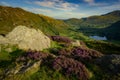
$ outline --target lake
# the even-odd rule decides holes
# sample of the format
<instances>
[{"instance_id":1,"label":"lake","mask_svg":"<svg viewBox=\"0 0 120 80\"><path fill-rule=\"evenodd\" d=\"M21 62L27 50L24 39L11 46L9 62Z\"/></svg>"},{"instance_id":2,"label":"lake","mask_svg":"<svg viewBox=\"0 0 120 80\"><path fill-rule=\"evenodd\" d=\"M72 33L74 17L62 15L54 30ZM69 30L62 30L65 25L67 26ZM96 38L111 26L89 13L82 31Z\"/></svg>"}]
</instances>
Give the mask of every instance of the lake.
<instances>
[{"instance_id":1,"label":"lake","mask_svg":"<svg viewBox=\"0 0 120 80\"><path fill-rule=\"evenodd\" d=\"M107 40L107 37L105 35L104 37L98 36L88 36L91 38L97 40Z\"/></svg>"}]
</instances>

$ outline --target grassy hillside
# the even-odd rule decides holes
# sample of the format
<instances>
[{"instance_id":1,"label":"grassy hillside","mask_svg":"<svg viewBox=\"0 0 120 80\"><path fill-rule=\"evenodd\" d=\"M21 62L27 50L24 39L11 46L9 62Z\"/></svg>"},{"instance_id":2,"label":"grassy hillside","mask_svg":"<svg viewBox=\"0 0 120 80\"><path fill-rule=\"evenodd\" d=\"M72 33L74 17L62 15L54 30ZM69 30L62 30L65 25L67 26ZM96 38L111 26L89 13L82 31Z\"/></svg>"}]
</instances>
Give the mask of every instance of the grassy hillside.
<instances>
[{"instance_id":1,"label":"grassy hillside","mask_svg":"<svg viewBox=\"0 0 120 80\"><path fill-rule=\"evenodd\" d=\"M109 40L120 40L120 30L119 32L120 28L120 21L117 22L108 27L104 29L103 28L103 33L106 35Z\"/></svg>"},{"instance_id":2,"label":"grassy hillside","mask_svg":"<svg viewBox=\"0 0 120 80\"><path fill-rule=\"evenodd\" d=\"M120 21L118 21L109 26L105 28L80 28L76 30L79 31L89 36L89 35L93 35L106 36L108 40L112 40L119 41L120 39L120 30L119 32L120 28Z\"/></svg>"},{"instance_id":3,"label":"grassy hillside","mask_svg":"<svg viewBox=\"0 0 120 80\"><path fill-rule=\"evenodd\" d=\"M76 26L80 28L81 26L81 28L85 27L89 27L90 29L90 27L95 28L104 28L112 24L113 23L118 22L116 21L120 20L120 10L116 10L118 11L114 11L103 15L97 16L91 16L86 18L78 19L73 18L71 19L65 20L65 22L71 25L72 25Z\"/></svg>"},{"instance_id":4,"label":"grassy hillside","mask_svg":"<svg viewBox=\"0 0 120 80\"><path fill-rule=\"evenodd\" d=\"M119 75L113 74L113 71L109 70L112 72L107 72L105 71L109 69L109 65L105 66L104 65L106 64L103 63L106 63L111 65L110 62L105 61L99 65L97 64L98 62L99 63L99 59L102 59L103 53L104 55L109 54L109 55L114 54L120 54L119 51L120 46L115 45L106 43L104 42L95 42L97 41L91 42L87 42L85 43L89 46L87 47L85 46L84 42L82 42L80 46L73 46L70 42L69 38L62 37L60 36L55 36L59 38L50 39L52 40L52 47L48 49L46 49L42 51L34 51L30 50L26 51L18 49L18 46L4 45L1 46L0 57L0 80L37 80L35 79L40 80L111 80L110 77L113 80L119 80ZM110 60L114 61L115 64L112 64L113 68L112 66L113 69L119 61L118 59L110 59ZM32 65L38 62L39 61L41 61L41 64ZM94 49L97 49L102 52L99 52L93 49ZM97 59L98 59L98 61L96 64ZM116 63L115 60L118 60ZM91 47L92 49L89 48L88 47ZM116 68L112 70L116 70ZM103 67L100 66L102 65ZM92 43L92 47L91 45ZM103 74L104 72L104 76Z\"/></svg>"},{"instance_id":5,"label":"grassy hillside","mask_svg":"<svg viewBox=\"0 0 120 80\"><path fill-rule=\"evenodd\" d=\"M9 32L15 27L19 25L24 25L30 27L31 27L42 30L43 32L47 34L58 35L59 33L60 32L65 30L65 29L69 26L62 21L58 20L56 20L54 19L46 16L32 13L24 10L20 8L16 8L8 7L0 6L0 34L5 34Z\"/></svg>"},{"instance_id":6,"label":"grassy hillside","mask_svg":"<svg viewBox=\"0 0 120 80\"><path fill-rule=\"evenodd\" d=\"M71 19L65 20L65 22L73 26L72 28L83 33L88 36L94 35L105 36L109 39L107 40L120 40L119 36L120 38L119 28L120 30L120 21L119 23L120 17L120 10L117 10L112 12L99 16L91 16L87 18L77 19L73 18Z\"/></svg>"},{"instance_id":7,"label":"grassy hillside","mask_svg":"<svg viewBox=\"0 0 120 80\"><path fill-rule=\"evenodd\" d=\"M31 13L19 8L15 8L7 7L0 6L0 35L4 35L11 31L12 29L18 25L23 25L37 29L38 29L42 30L45 34L49 35L49 37L51 40L51 47L47 49L45 49L41 51L26 50L22 50L16 45L4 44L0 44L0 80L112 80L119 80L120 78L120 70L119 72L120 64L120 46L106 42L102 41L94 41L86 36L77 29L74 26L80 23L84 23L85 19L77 20L79 19L74 19L74 21L71 20L72 24L76 24L73 26L68 25L63 22L64 21L54 19L44 15ZM119 26L118 24L118 26L114 24L113 26L117 26L113 28L112 26L104 29L111 30L117 30ZM94 28L89 28L89 30L91 29L92 30ZM88 29L87 25L85 29ZM25 42L30 41L30 39L26 41ZM116 71L115 74L112 72ZM112 56L115 55L119 57ZM105 14L108 15L112 15L110 14ZM52 36L54 35L58 35L56 36ZM62 36L58 36L59 35L63 35ZM18 37L20 36L19 34ZM108 59L106 60L103 59Z\"/></svg>"},{"instance_id":8,"label":"grassy hillside","mask_svg":"<svg viewBox=\"0 0 120 80\"><path fill-rule=\"evenodd\" d=\"M120 54L120 45L107 42L101 41L85 41L86 45L90 48L97 50L105 54Z\"/></svg>"}]
</instances>

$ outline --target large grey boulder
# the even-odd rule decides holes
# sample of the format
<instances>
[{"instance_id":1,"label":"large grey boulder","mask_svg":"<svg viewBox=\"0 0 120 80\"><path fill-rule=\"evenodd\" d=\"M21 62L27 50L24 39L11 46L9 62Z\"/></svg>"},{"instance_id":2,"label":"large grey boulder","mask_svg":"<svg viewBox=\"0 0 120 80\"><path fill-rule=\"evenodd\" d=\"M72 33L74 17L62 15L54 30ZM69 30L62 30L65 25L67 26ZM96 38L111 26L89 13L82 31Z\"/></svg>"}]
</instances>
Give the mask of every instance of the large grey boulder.
<instances>
[{"instance_id":1,"label":"large grey boulder","mask_svg":"<svg viewBox=\"0 0 120 80\"><path fill-rule=\"evenodd\" d=\"M7 38L1 35L0 36L0 44L7 44L9 42Z\"/></svg>"},{"instance_id":2,"label":"large grey boulder","mask_svg":"<svg viewBox=\"0 0 120 80\"><path fill-rule=\"evenodd\" d=\"M7 36L6 34L6 38L9 40L9 44L17 44L20 49L29 50L27 49L35 50L39 51L45 49L45 48L49 48L50 46L50 39L39 30L34 29L26 27L27 26L18 26L12 30Z\"/></svg>"}]
</instances>

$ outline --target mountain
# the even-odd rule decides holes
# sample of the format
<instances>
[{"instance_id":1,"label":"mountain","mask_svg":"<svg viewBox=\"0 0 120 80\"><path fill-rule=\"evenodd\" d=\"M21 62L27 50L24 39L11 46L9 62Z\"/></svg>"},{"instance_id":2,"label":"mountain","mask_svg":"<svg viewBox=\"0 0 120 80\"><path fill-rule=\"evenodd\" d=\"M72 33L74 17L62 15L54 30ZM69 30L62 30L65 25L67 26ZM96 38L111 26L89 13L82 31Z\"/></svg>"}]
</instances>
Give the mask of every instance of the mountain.
<instances>
[{"instance_id":1,"label":"mountain","mask_svg":"<svg viewBox=\"0 0 120 80\"><path fill-rule=\"evenodd\" d=\"M59 33L60 32L65 30L68 26L68 25L63 22L64 21L54 19L50 17L38 14L35 14L24 10L20 8L14 8L10 7L0 6L0 34L6 34L12 30L13 28L17 26L22 25L30 27L37 29L39 29L46 34L58 35Z\"/></svg>"},{"instance_id":2,"label":"mountain","mask_svg":"<svg viewBox=\"0 0 120 80\"><path fill-rule=\"evenodd\" d=\"M70 29L71 27L71 25L66 24L64 21L55 19L41 14L35 14L24 10L20 8L16 8L3 6L0 6L0 35L4 36L14 29L17 26L21 25L36 29L40 29L45 35L59 35L68 36L72 38L82 39L86 40L84 39L88 39L88 37L87 37L80 32L76 32L76 31Z\"/></svg>"},{"instance_id":3,"label":"mountain","mask_svg":"<svg viewBox=\"0 0 120 80\"><path fill-rule=\"evenodd\" d=\"M65 20L63 21L69 24L75 26L80 27L84 28L82 27L87 27L91 28L89 27L96 28L104 28L111 25L111 24L116 22L120 20L120 10L117 10L103 15L97 16L91 16L86 18L78 19L73 18L71 19Z\"/></svg>"},{"instance_id":4,"label":"mountain","mask_svg":"<svg viewBox=\"0 0 120 80\"><path fill-rule=\"evenodd\" d=\"M111 16L109 15L114 16L112 15L116 16L120 16L120 10L116 10L116 11L111 12L104 15L105 16L106 15L108 15Z\"/></svg>"},{"instance_id":5,"label":"mountain","mask_svg":"<svg viewBox=\"0 0 120 80\"><path fill-rule=\"evenodd\" d=\"M108 39L113 40L120 40L120 30L119 32L120 28L120 21L117 22L108 27L103 29L103 33L107 36Z\"/></svg>"},{"instance_id":6,"label":"mountain","mask_svg":"<svg viewBox=\"0 0 120 80\"><path fill-rule=\"evenodd\" d=\"M120 14L120 10L117 10L103 15L97 16L91 16L86 18L78 19L74 18L66 20L63 21L70 25L74 26L75 27L71 27L74 29L80 32L81 32L86 35L89 36L95 35L104 36L108 37L108 40L120 40L119 37L120 33L119 32L120 29L119 28Z\"/></svg>"},{"instance_id":7,"label":"mountain","mask_svg":"<svg viewBox=\"0 0 120 80\"><path fill-rule=\"evenodd\" d=\"M118 45L103 41L97 41L90 39L83 34L75 27L67 24L60 20L57 20L41 14L35 14L24 10L20 8L5 7L1 6L0 7L0 80L54 80L112 80L120 80L120 75L119 77L120 71L119 72L120 64L120 45ZM117 27L118 22L112 26L105 28L101 28L110 31L118 29L119 25ZM78 19L73 18L74 22L72 23L76 22L76 25L81 22L81 23L87 19L85 18L80 20ZM107 14L110 15L112 14ZM86 27L89 30L88 28Z\"/></svg>"}]
</instances>

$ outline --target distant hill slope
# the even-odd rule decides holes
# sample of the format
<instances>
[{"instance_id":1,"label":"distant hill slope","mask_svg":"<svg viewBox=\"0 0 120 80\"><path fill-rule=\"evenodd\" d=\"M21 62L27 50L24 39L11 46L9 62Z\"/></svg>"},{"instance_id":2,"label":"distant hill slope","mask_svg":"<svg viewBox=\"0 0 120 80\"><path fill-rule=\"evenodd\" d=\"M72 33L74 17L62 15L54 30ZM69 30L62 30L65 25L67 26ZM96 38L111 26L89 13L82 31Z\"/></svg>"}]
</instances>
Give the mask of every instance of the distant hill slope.
<instances>
[{"instance_id":1,"label":"distant hill slope","mask_svg":"<svg viewBox=\"0 0 120 80\"><path fill-rule=\"evenodd\" d=\"M63 21L71 25L79 27L89 27L90 29L90 27L94 28L92 27L97 28L104 28L111 25L112 24L120 20L120 10L117 10L103 15L97 16L91 16L86 18L78 19L74 18L66 20Z\"/></svg>"},{"instance_id":2,"label":"distant hill slope","mask_svg":"<svg viewBox=\"0 0 120 80\"><path fill-rule=\"evenodd\" d=\"M12 30L15 26L22 25L30 27L37 29L39 29L46 34L58 35L60 33L58 32L65 31L63 30L69 26L63 22L64 21L54 19L46 16L32 13L24 10L20 8L16 8L8 7L0 6L0 34L6 34Z\"/></svg>"},{"instance_id":3,"label":"distant hill slope","mask_svg":"<svg viewBox=\"0 0 120 80\"><path fill-rule=\"evenodd\" d=\"M113 39L116 40L120 40L120 21L117 22L108 27L104 29L103 30L103 31L108 38L108 39L113 40Z\"/></svg>"}]
</instances>

